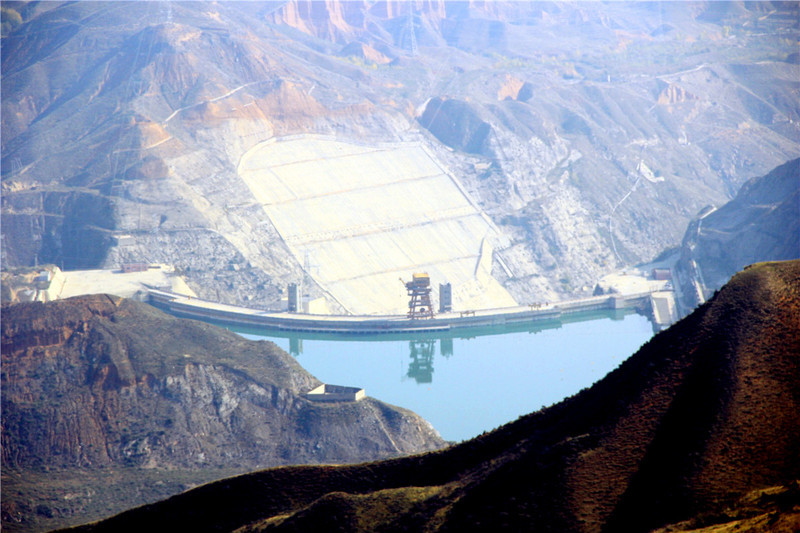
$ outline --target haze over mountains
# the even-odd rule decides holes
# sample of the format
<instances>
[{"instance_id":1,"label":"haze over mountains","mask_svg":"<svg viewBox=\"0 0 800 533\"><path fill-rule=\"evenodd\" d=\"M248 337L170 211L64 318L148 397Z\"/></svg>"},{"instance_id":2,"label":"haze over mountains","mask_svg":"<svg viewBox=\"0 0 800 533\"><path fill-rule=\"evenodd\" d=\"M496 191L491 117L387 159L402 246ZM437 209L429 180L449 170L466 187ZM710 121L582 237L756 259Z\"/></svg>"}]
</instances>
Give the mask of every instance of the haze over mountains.
<instances>
[{"instance_id":1,"label":"haze over mountains","mask_svg":"<svg viewBox=\"0 0 800 533\"><path fill-rule=\"evenodd\" d=\"M240 159L260 143L301 133L372 146L380 142L418 143L437 160L496 229L473 237L482 244L460 254L477 265L485 254L492 257L485 276L465 282L464 293L485 291L496 279L519 304L557 298L591 286L604 272L648 259L679 242L689 220L708 204L721 205L746 181L798 156L797 67L797 3L613 3L439 2L25 3L4 3L2 115L3 253L7 265L53 262L66 268L117 267L121 261L159 261L179 266L199 296L239 303L272 304L286 284L308 275L312 296L327 295L336 311L335 289L314 265L323 262L322 251L294 251L238 173Z\"/></svg>"},{"instance_id":2,"label":"haze over mountains","mask_svg":"<svg viewBox=\"0 0 800 533\"><path fill-rule=\"evenodd\" d=\"M554 406L529 415L478 438L438 452L362 465L331 467L296 467L258 472L211 484L159 503L135 509L78 531L140 531L149 529L207 531L620 531L643 532L673 524L664 531L690 531L706 526L760 532L796 531L800 523L800 395L800 323L800 261L758 264L741 273L694 313L655 337L616 370L590 388Z\"/></svg>"}]
</instances>

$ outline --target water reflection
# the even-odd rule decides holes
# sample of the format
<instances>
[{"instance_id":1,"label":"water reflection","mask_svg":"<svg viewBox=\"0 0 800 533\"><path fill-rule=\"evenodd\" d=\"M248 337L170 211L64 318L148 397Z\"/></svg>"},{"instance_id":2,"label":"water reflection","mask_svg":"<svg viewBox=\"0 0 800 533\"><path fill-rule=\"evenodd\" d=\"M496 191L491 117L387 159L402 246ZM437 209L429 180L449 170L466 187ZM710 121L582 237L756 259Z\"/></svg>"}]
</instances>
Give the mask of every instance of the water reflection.
<instances>
[{"instance_id":1,"label":"water reflection","mask_svg":"<svg viewBox=\"0 0 800 533\"><path fill-rule=\"evenodd\" d=\"M282 337L288 339L288 352L295 357L300 357L303 353L303 340L309 341L378 342L407 341L409 358L406 376L413 379L419 384L429 384L433 382L434 364L437 341L439 346L439 354L446 359L454 356L454 339L471 339L477 337L489 336L520 332L535 334L546 330L559 329L565 324L607 318L620 322L635 311L628 309L617 309L600 311L576 313L567 317L523 324L489 326L437 333L361 335L334 334L278 331L259 328L229 327L228 329L247 335L262 337Z\"/></svg>"},{"instance_id":2,"label":"water reflection","mask_svg":"<svg viewBox=\"0 0 800 533\"><path fill-rule=\"evenodd\" d=\"M433 379L433 363L435 352L435 340L420 341L409 341L410 359L407 376L416 380L417 383L432 383ZM452 353L452 339L449 339L451 344L450 349Z\"/></svg>"},{"instance_id":3,"label":"water reflection","mask_svg":"<svg viewBox=\"0 0 800 533\"><path fill-rule=\"evenodd\" d=\"M303 347L303 339L298 337L289 337L289 344L290 348L289 351L291 355L297 357L302 353Z\"/></svg>"},{"instance_id":4,"label":"water reflection","mask_svg":"<svg viewBox=\"0 0 800 533\"><path fill-rule=\"evenodd\" d=\"M454 350L453 347L453 338L441 338L440 341L440 352L443 357L448 358L453 355Z\"/></svg>"},{"instance_id":5,"label":"water reflection","mask_svg":"<svg viewBox=\"0 0 800 533\"><path fill-rule=\"evenodd\" d=\"M240 332L250 338L271 340L296 356L300 365L323 382L362 387L373 398L414 411L430 422L445 439L456 441L469 438L576 393L606 375L653 335L647 318L623 313L599 313L572 315L547 323L503 325L488 328L408 334L343 335L270 331L255 328ZM469 395L464 391L481 391Z\"/></svg>"},{"instance_id":6,"label":"water reflection","mask_svg":"<svg viewBox=\"0 0 800 533\"><path fill-rule=\"evenodd\" d=\"M409 361L407 377L412 378L418 383L432 383L434 370L433 364L436 353L436 343L437 339L427 339L423 340L409 340ZM439 341L439 353L444 357L448 358L452 356L454 351L452 338L442 338L437 340ZM289 337L289 351L292 356L299 357L303 352L303 339L299 337Z\"/></svg>"}]
</instances>

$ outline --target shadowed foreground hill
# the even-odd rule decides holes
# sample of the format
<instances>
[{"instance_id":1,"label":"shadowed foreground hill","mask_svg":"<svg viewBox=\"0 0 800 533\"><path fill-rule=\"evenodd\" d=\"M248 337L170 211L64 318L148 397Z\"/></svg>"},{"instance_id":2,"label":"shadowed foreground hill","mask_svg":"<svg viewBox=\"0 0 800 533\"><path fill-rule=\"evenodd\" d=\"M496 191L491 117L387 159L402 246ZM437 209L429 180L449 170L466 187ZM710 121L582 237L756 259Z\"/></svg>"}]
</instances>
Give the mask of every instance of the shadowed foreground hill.
<instances>
[{"instance_id":1,"label":"shadowed foreground hill","mask_svg":"<svg viewBox=\"0 0 800 533\"><path fill-rule=\"evenodd\" d=\"M643 531L688 520L675 528L686 529L736 520L756 531L793 531L800 521L800 419L800 261L756 265L735 276L712 300L655 338L598 384L556 405L520 419L493 432L441 452L362 465L334 467L285 467L224 480L80 529L83 531L140 531L154 528L201 531L405 531Z\"/></svg>"},{"instance_id":2,"label":"shadowed foreground hill","mask_svg":"<svg viewBox=\"0 0 800 533\"><path fill-rule=\"evenodd\" d=\"M177 319L144 304L103 294L2 307L2 394L3 528L26 530L51 529L95 519L168 496L209 481L247 471L288 464L360 462L437 449L446 444L428 423L412 412L368 398L356 402L316 403L303 398L304 393L321 383L272 342L247 340L221 328L190 320Z\"/></svg>"}]
</instances>

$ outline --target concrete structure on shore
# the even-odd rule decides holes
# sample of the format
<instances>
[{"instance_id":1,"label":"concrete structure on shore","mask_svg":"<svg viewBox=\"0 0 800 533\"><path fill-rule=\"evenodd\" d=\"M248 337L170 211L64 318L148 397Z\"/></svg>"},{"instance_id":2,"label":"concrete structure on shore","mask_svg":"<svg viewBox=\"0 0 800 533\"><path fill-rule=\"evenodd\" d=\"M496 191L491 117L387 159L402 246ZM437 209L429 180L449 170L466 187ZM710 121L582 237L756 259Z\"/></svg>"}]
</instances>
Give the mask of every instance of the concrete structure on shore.
<instances>
[{"instance_id":1,"label":"concrete structure on shore","mask_svg":"<svg viewBox=\"0 0 800 533\"><path fill-rule=\"evenodd\" d=\"M322 384L305 394L304 397L309 400L317 402L354 402L363 399L366 395L364 389L360 388L326 384Z\"/></svg>"},{"instance_id":2,"label":"concrete structure on shore","mask_svg":"<svg viewBox=\"0 0 800 533\"><path fill-rule=\"evenodd\" d=\"M667 327L678 320L678 317L674 293L670 291L661 291L651 293L651 302L652 316L654 323L660 327Z\"/></svg>"},{"instance_id":3,"label":"concrete structure on shore","mask_svg":"<svg viewBox=\"0 0 800 533\"><path fill-rule=\"evenodd\" d=\"M63 271L55 265L44 265L37 267L18 267L3 271L3 302L49 301L87 294L106 293L128 298L143 300L147 299L148 289L154 287L162 287L173 293L186 296L197 296L181 277L176 275L173 266L158 264L142 264L143 267L114 270L103 269L87 270Z\"/></svg>"}]
</instances>

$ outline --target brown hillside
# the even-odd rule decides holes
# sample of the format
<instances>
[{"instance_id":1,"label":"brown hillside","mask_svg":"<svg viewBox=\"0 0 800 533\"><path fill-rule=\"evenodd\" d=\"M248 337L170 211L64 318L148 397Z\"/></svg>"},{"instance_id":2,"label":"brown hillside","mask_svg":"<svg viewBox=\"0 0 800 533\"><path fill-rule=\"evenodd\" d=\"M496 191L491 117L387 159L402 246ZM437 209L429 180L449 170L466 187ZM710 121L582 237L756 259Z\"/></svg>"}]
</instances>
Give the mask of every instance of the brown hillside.
<instances>
[{"instance_id":1,"label":"brown hillside","mask_svg":"<svg viewBox=\"0 0 800 533\"><path fill-rule=\"evenodd\" d=\"M445 443L430 425L412 412L367 397L360 401L319 404L305 399L303 394L320 383L273 343L250 341L224 329L196 321L177 319L144 304L100 294L45 303L26 303L2 307L2 403L3 529L45 530L86 521L169 496L200 483L241 472L287 464L352 463L441 448Z\"/></svg>"},{"instance_id":2,"label":"brown hillside","mask_svg":"<svg viewBox=\"0 0 800 533\"><path fill-rule=\"evenodd\" d=\"M522 418L495 431L445 451L358 466L336 467L289 467L232 478L79 529L83 531L138 531L153 527L202 531L317 531L642 531L698 517L701 522L737 520L766 513L769 524L800 525L800 500L792 484L800 475L800 261L756 265L741 273L706 304L685 319L661 333L602 381L557 405ZM779 504L767 497L738 514L725 511L748 493L774 486L790 487L771 490ZM677 530L696 527L697 520L676 526Z\"/></svg>"}]
</instances>

